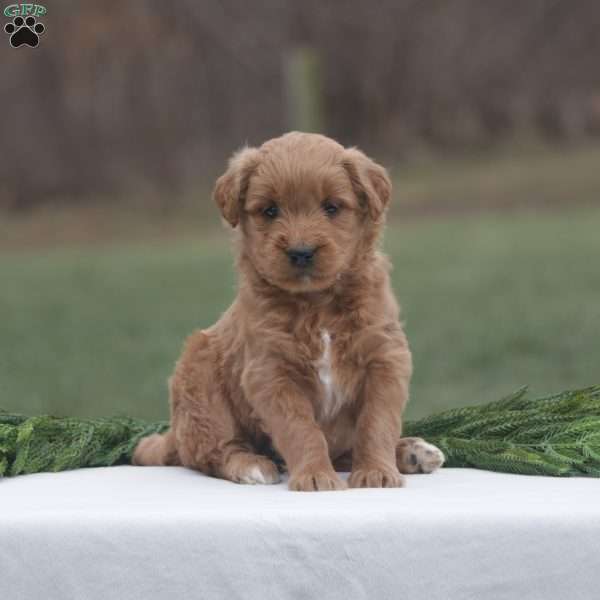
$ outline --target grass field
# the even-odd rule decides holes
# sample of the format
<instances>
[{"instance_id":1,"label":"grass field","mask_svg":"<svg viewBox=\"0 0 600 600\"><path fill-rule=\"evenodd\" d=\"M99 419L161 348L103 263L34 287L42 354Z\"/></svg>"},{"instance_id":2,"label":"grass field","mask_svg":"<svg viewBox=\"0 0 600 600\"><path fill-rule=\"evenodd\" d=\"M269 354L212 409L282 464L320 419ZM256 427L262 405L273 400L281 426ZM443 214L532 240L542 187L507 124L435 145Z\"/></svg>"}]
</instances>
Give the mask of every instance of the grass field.
<instances>
[{"instance_id":1,"label":"grass field","mask_svg":"<svg viewBox=\"0 0 600 600\"><path fill-rule=\"evenodd\" d=\"M385 246L395 262L394 284L402 303L416 366L409 416L418 416L451 406L492 400L526 383L539 393L600 382L600 209L585 209L567 213L493 214L445 219L413 220L388 227ZM166 382L185 335L214 321L233 298L235 286L226 236L211 231L210 237L179 241L75 247L32 252L4 252L0 260L0 407L26 413L49 412L66 415L109 415L117 413L153 418L167 416Z\"/></svg>"}]
</instances>

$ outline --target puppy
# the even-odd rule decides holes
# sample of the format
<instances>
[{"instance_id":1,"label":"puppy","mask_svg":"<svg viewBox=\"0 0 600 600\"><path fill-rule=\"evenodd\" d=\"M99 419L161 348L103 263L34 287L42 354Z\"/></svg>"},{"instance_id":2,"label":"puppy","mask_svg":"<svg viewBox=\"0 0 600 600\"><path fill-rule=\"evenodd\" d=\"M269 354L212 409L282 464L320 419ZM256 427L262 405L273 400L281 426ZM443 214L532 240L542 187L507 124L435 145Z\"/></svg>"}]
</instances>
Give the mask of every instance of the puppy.
<instances>
[{"instance_id":1,"label":"puppy","mask_svg":"<svg viewBox=\"0 0 600 600\"><path fill-rule=\"evenodd\" d=\"M385 170L356 148L347 149L323 135L292 132L263 144L260 148L244 148L233 156L225 173L217 181L213 195L224 218L235 231L239 288L236 300L213 327L191 334L170 380L171 428L166 434L141 439L132 459L136 465L181 465L237 483L276 483L284 466L289 473L289 489L301 491L340 490L349 487L397 487L403 485L402 473L431 472L445 460L440 450L418 438L401 438L401 417L408 398L412 366L410 350L399 319L399 309L390 285L388 260L377 248L391 194L391 182ZM347 485L335 471L351 470Z\"/></svg>"}]
</instances>

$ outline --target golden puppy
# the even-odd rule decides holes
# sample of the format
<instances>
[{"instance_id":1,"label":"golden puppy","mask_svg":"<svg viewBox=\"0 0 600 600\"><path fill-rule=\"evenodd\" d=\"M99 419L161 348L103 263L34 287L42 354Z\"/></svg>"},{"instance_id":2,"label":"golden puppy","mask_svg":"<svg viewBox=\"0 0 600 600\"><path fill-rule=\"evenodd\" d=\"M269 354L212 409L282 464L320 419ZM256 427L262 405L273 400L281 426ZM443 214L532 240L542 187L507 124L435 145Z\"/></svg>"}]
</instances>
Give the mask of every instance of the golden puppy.
<instances>
[{"instance_id":1,"label":"golden puppy","mask_svg":"<svg viewBox=\"0 0 600 600\"><path fill-rule=\"evenodd\" d=\"M391 193L391 183L385 170L356 149L347 149L325 136L293 132L267 142L259 148L245 148L234 155L225 174L216 183L214 196L223 216L237 232L237 264L240 275L239 292L233 304L213 327L192 334L170 380L171 428L167 433L142 439L132 461L139 465L184 465L204 473L242 483L274 483L280 479L276 461L284 460L291 490L336 490L348 487L333 468L352 470L347 483L352 487L401 487L401 473L429 472L439 467L445 458L437 448L417 438L401 438L401 416L407 401L412 368L411 355L399 318L399 309L390 285L388 260L377 249Z\"/></svg>"}]
</instances>

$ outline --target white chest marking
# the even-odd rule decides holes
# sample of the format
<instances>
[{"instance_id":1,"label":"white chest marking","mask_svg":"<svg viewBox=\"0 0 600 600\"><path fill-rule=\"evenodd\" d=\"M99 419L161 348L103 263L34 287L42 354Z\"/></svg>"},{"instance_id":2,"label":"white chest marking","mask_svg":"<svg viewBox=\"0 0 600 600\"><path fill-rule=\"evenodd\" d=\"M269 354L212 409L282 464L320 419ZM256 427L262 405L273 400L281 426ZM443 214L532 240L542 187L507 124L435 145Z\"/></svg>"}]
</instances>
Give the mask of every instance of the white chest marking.
<instances>
[{"instance_id":1,"label":"white chest marking","mask_svg":"<svg viewBox=\"0 0 600 600\"><path fill-rule=\"evenodd\" d=\"M323 347L323 353L316 364L318 372L319 378L323 386L324 393L319 406L319 416L326 421L332 419L339 411L343 403L343 397L336 385L334 379L331 362L331 336L327 330L322 330L321 336Z\"/></svg>"}]
</instances>

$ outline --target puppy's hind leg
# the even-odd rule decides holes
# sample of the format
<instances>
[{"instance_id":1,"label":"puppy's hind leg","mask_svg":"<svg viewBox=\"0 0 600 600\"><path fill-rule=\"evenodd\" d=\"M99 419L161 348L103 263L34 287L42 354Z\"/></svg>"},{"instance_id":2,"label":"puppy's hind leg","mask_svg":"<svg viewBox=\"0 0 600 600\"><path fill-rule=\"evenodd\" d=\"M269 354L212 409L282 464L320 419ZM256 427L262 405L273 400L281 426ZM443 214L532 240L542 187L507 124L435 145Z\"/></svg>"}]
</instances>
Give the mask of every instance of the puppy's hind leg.
<instances>
[{"instance_id":1,"label":"puppy's hind leg","mask_svg":"<svg viewBox=\"0 0 600 600\"><path fill-rule=\"evenodd\" d=\"M406 437L400 439L396 448L397 465L400 472L404 474L425 473L430 473L436 470L442 466L445 460L445 456L441 450L435 446L418 437Z\"/></svg>"},{"instance_id":2,"label":"puppy's hind leg","mask_svg":"<svg viewBox=\"0 0 600 600\"><path fill-rule=\"evenodd\" d=\"M182 465L215 477L226 479L237 483L258 484L270 484L280 481L277 467L269 458L256 454L251 442L240 429L225 393L215 361L216 349L211 345L211 337L199 332L190 338L170 382L171 404L171 429L175 437L178 455Z\"/></svg>"},{"instance_id":3,"label":"puppy's hind leg","mask_svg":"<svg viewBox=\"0 0 600 600\"><path fill-rule=\"evenodd\" d=\"M227 456L220 466L216 474L221 477L237 483L250 484L273 484L280 482L280 474L275 464L269 458L257 454L250 450L244 448L243 446L237 447L233 444L230 448Z\"/></svg>"},{"instance_id":4,"label":"puppy's hind leg","mask_svg":"<svg viewBox=\"0 0 600 600\"><path fill-rule=\"evenodd\" d=\"M254 484L271 484L279 482L280 478L276 465L267 457L256 454L250 444L236 435L233 420L227 415L221 414L218 419L207 415L203 418L189 414L179 415L174 419L174 427L179 441L178 452L183 465L210 475L237 483Z\"/></svg>"},{"instance_id":5,"label":"puppy's hind leg","mask_svg":"<svg viewBox=\"0 0 600 600\"><path fill-rule=\"evenodd\" d=\"M430 473L441 467L445 461L445 457L441 450L432 444L427 443L422 438L410 437L401 438L396 448L396 454L398 470L403 474L426 473ZM351 471L352 467L352 453L349 451L336 458L333 463L336 471Z\"/></svg>"}]
</instances>

